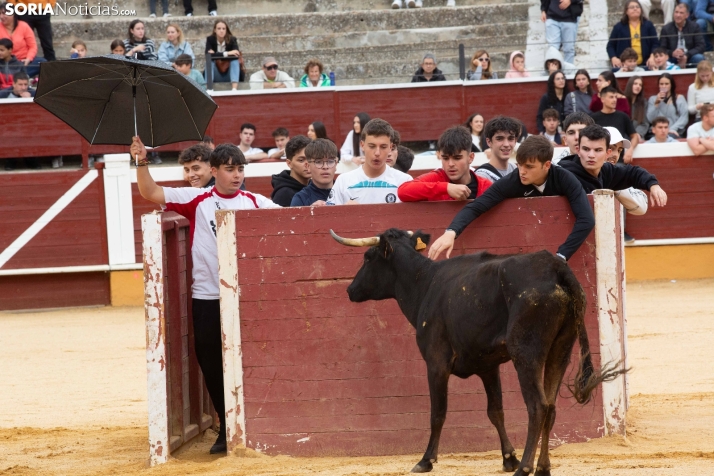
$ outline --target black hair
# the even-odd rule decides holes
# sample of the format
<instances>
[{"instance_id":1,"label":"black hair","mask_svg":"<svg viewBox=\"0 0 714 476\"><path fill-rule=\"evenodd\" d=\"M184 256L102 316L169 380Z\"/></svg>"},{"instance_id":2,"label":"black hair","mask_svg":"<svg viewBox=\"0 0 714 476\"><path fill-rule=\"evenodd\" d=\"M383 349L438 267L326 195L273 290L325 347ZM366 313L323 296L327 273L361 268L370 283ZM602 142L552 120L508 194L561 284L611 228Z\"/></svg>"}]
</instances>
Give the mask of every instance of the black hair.
<instances>
[{"instance_id":1,"label":"black hair","mask_svg":"<svg viewBox=\"0 0 714 476\"><path fill-rule=\"evenodd\" d=\"M484 137L490 141L497 132L505 132L513 134L516 138L520 137L522 126L520 121L511 117L503 116L496 116L487 122L484 128Z\"/></svg>"},{"instance_id":2,"label":"black hair","mask_svg":"<svg viewBox=\"0 0 714 476\"><path fill-rule=\"evenodd\" d=\"M574 112L567 116L563 122L563 130L567 131L570 125L575 124L582 124L586 126L595 124L595 123L591 116L583 111Z\"/></svg>"},{"instance_id":3,"label":"black hair","mask_svg":"<svg viewBox=\"0 0 714 476\"><path fill-rule=\"evenodd\" d=\"M658 124L661 123L666 123L668 126L670 122L668 118L664 116L658 116L651 122L651 126L654 127Z\"/></svg>"},{"instance_id":4,"label":"black hair","mask_svg":"<svg viewBox=\"0 0 714 476\"><path fill-rule=\"evenodd\" d=\"M587 137L591 141L605 140L606 148L610 148L610 134L605 128L595 124L596 125L591 125L584 128L579 132L579 145L581 142L583 137Z\"/></svg>"},{"instance_id":5,"label":"black hair","mask_svg":"<svg viewBox=\"0 0 714 476\"><path fill-rule=\"evenodd\" d=\"M140 23L144 25L145 27L145 23L141 20L139 19L135 19L130 23L128 31L128 39L130 44L131 44L135 43L134 37L131 30L133 30L136 25ZM143 38L139 39L138 42L140 43L144 43L149 39L146 35L146 31L145 29Z\"/></svg>"},{"instance_id":6,"label":"black hair","mask_svg":"<svg viewBox=\"0 0 714 476\"><path fill-rule=\"evenodd\" d=\"M606 86L608 87L603 88L600 92L601 97L606 94L610 93L617 94L617 90L614 88L610 86Z\"/></svg>"},{"instance_id":7,"label":"black hair","mask_svg":"<svg viewBox=\"0 0 714 476\"><path fill-rule=\"evenodd\" d=\"M176 57L174 61L174 64L181 66L183 65L187 65L192 66L193 64L193 60L191 56L187 54L181 54Z\"/></svg>"},{"instance_id":8,"label":"black hair","mask_svg":"<svg viewBox=\"0 0 714 476\"><path fill-rule=\"evenodd\" d=\"M414 155L412 151L404 146L400 145L397 147L398 153L397 158L395 164L393 168L402 172L407 173L410 169L413 163Z\"/></svg>"},{"instance_id":9,"label":"black hair","mask_svg":"<svg viewBox=\"0 0 714 476\"><path fill-rule=\"evenodd\" d=\"M8 38L0 38L0 45L5 47L6 49L11 50L13 49L13 42Z\"/></svg>"},{"instance_id":10,"label":"black hair","mask_svg":"<svg viewBox=\"0 0 714 476\"><path fill-rule=\"evenodd\" d=\"M554 104L561 103L565 100L565 96L569 93L569 89L567 81L563 72L559 70L550 74L547 84L547 94L550 104ZM555 84L555 78L558 74L563 75L564 83L564 87L562 93L562 100L557 97L556 93Z\"/></svg>"},{"instance_id":11,"label":"black hair","mask_svg":"<svg viewBox=\"0 0 714 476\"><path fill-rule=\"evenodd\" d=\"M13 25L13 29L16 29L18 25L18 16L15 10L13 10L13 14L12 16L14 24ZM12 3L10 2L0 2L0 11L6 11L6 7L8 3Z\"/></svg>"},{"instance_id":12,"label":"black hair","mask_svg":"<svg viewBox=\"0 0 714 476\"><path fill-rule=\"evenodd\" d=\"M394 148L398 147L400 145L401 141L401 136L399 132L397 130L393 129L392 135L390 138L392 144Z\"/></svg>"},{"instance_id":13,"label":"black hair","mask_svg":"<svg viewBox=\"0 0 714 476\"><path fill-rule=\"evenodd\" d=\"M217 145L210 155L210 165L217 169L222 165L246 165L247 161L243 153L240 148L233 144L226 143Z\"/></svg>"},{"instance_id":14,"label":"black hair","mask_svg":"<svg viewBox=\"0 0 714 476\"><path fill-rule=\"evenodd\" d=\"M273 138L282 137L289 137L289 132L286 128L280 127L279 127L272 132L272 136Z\"/></svg>"},{"instance_id":15,"label":"black hair","mask_svg":"<svg viewBox=\"0 0 714 476\"><path fill-rule=\"evenodd\" d=\"M552 108L548 108L543 111L542 116L543 120L550 118L554 118L555 119L560 120L560 113L556 110Z\"/></svg>"},{"instance_id":16,"label":"black hair","mask_svg":"<svg viewBox=\"0 0 714 476\"><path fill-rule=\"evenodd\" d=\"M386 121L380 118L376 118L371 120L362 128L360 136L361 136L361 140L365 140L368 135L375 137L383 136L387 136L391 140L393 133L393 129L390 124Z\"/></svg>"},{"instance_id":17,"label":"black hair","mask_svg":"<svg viewBox=\"0 0 714 476\"><path fill-rule=\"evenodd\" d=\"M331 140L319 138L310 142L305 148L305 156L308 161L320 159L336 158L339 162L338 151L336 145Z\"/></svg>"},{"instance_id":18,"label":"black hair","mask_svg":"<svg viewBox=\"0 0 714 476\"><path fill-rule=\"evenodd\" d=\"M244 129L250 129L256 132L257 130L254 124L250 123L243 123L240 128L240 132L242 133Z\"/></svg>"},{"instance_id":19,"label":"black hair","mask_svg":"<svg viewBox=\"0 0 714 476\"><path fill-rule=\"evenodd\" d=\"M123 42L124 41L120 39L116 39L114 40L113 40L110 46L110 53L116 48L120 46L124 49L125 53L126 52L126 48Z\"/></svg>"},{"instance_id":20,"label":"black hair","mask_svg":"<svg viewBox=\"0 0 714 476\"><path fill-rule=\"evenodd\" d=\"M214 139L210 136L209 135L205 135L203 138L202 143L211 144L215 143L214 142Z\"/></svg>"},{"instance_id":21,"label":"black hair","mask_svg":"<svg viewBox=\"0 0 714 476\"><path fill-rule=\"evenodd\" d=\"M638 0L629 0L625 2L624 11L620 21L624 25L629 25L629 18L627 14L628 7L632 3L637 3L640 7L641 11L640 18L640 23L642 24L649 19L644 15L644 11L641 6Z\"/></svg>"},{"instance_id":22,"label":"black hair","mask_svg":"<svg viewBox=\"0 0 714 476\"><path fill-rule=\"evenodd\" d=\"M360 147L361 131L365 129L366 124L370 121L370 117L366 112L361 112L354 115L359 119L360 127L360 134L355 134L353 128L353 153L356 157L359 153Z\"/></svg>"},{"instance_id":23,"label":"black hair","mask_svg":"<svg viewBox=\"0 0 714 476\"><path fill-rule=\"evenodd\" d=\"M459 156L463 151L470 152L471 151L472 139L471 134L468 129L462 126L454 126L444 131L439 138L437 144L437 149L442 156Z\"/></svg>"},{"instance_id":24,"label":"black hair","mask_svg":"<svg viewBox=\"0 0 714 476\"><path fill-rule=\"evenodd\" d=\"M668 51L665 48L659 47L657 48L656 48L652 51L652 55L665 55L669 56L669 55Z\"/></svg>"},{"instance_id":25,"label":"black hair","mask_svg":"<svg viewBox=\"0 0 714 476\"><path fill-rule=\"evenodd\" d=\"M483 115L479 113L475 113L471 114L463 125L465 127L472 133L470 134L474 134L471 124L473 120L476 116L481 116L483 119ZM484 129L482 129L481 133L483 133Z\"/></svg>"},{"instance_id":26,"label":"black hair","mask_svg":"<svg viewBox=\"0 0 714 476\"><path fill-rule=\"evenodd\" d=\"M617 93L621 94L625 95L624 94L620 89L616 78L613 72L609 70L605 70L599 74L604 80L609 82L610 83L609 87L611 87L615 89Z\"/></svg>"},{"instance_id":27,"label":"black hair","mask_svg":"<svg viewBox=\"0 0 714 476\"><path fill-rule=\"evenodd\" d=\"M525 139L516 152L516 160L518 164L522 164L527 163L530 159L535 159L542 164L552 160L553 152L554 149L551 141L544 136L540 135L533 135Z\"/></svg>"},{"instance_id":28,"label":"black hair","mask_svg":"<svg viewBox=\"0 0 714 476\"><path fill-rule=\"evenodd\" d=\"M297 135L289 139L285 147L285 153L286 159L290 160L301 150L307 147L312 141L312 140L307 137L303 135Z\"/></svg>"},{"instance_id":29,"label":"black hair","mask_svg":"<svg viewBox=\"0 0 714 476\"><path fill-rule=\"evenodd\" d=\"M312 125L317 138L320 139L328 139L326 128L323 122L319 121L316 121L311 124Z\"/></svg>"},{"instance_id":30,"label":"black hair","mask_svg":"<svg viewBox=\"0 0 714 476\"><path fill-rule=\"evenodd\" d=\"M643 123L645 118L645 113L647 105L647 101L645 97L644 82L640 76L636 75L629 78L625 91L625 96L630 104L631 112L631 118L639 123ZM643 84L639 94L634 95L633 90L634 83L638 80Z\"/></svg>"},{"instance_id":31,"label":"black hair","mask_svg":"<svg viewBox=\"0 0 714 476\"><path fill-rule=\"evenodd\" d=\"M562 63L559 59L555 58L549 58L545 60L544 65L544 69L547 73L548 69L548 65L551 63L557 63L558 66L557 71L563 70L562 69Z\"/></svg>"},{"instance_id":32,"label":"black hair","mask_svg":"<svg viewBox=\"0 0 714 476\"><path fill-rule=\"evenodd\" d=\"M573 78L573 90L578 90L578 89L576 85L576 80L579 75L583 75L587 77L588 80L587 87L586 91L588 95L592 96L593 92L592 88L590 75L586 69L581 69L577 70Z\"/></svg>"},{"instance_id":33,"label":"black hair","mask_svg":"<svg viewBox=\"0 0 714 476\"><path fill-rule=\"evenodd\" d=\"M676 84L673 76L669 73L662 73L659 77L657 81L659 86L659 81L663 78L669 79L670 83L670 89L669 96L672 100L672 104L673 104L675 109L675 113L678 114L678 110L676 102L677 98L676 88Z\"/></svg>"},{"instance_id":34,"label":"black hair","mask_svg":"<svg viewBox=\"0 0 714 476\"><path fill-rule=\"evenodd\" d=\"M182 165L197 160L204 162L210 162L211 157L212 153L211 149L203 143L199 143L194 145L183 150L179 155L178 159L178 163Z\"/></svg>"},{"instance_id":35,"label":"black hair","mask_svg":"<svg viewBox=\"0 0 714 476\"><path fill-rule=\"evenodd\" d=\"M29 75L25 72L21 71L13 75L13 76L15 82L19 80L25 80L29 81Z\"/></svg>"}]
</instances>

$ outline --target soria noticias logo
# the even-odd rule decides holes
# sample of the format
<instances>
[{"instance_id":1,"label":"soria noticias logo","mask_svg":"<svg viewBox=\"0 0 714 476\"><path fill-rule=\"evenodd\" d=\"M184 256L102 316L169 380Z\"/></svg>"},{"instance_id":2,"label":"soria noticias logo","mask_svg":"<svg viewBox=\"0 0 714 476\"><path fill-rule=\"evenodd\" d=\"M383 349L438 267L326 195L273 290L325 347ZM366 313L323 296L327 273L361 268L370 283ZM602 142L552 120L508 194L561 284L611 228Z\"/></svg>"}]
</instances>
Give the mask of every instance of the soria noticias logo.
<instances>
[{"instance_id":1,"label":"soria noticias logo","mask_svg":"<svg viewBox=\"0 0 714 476\"><path fill-rule=\"evenodd\" d=\"M136 16L136 10L121 10L117 5L102 5L101 2L94 4L85 3L78 5L69 5L65 2L58 2L54 5L48 4L36 4L32 3L28 4L21 3L15 4L7 3L4 11L8 15L42 15L47 14L54 15L77 16Z\"/></svg>"}]
</instances>

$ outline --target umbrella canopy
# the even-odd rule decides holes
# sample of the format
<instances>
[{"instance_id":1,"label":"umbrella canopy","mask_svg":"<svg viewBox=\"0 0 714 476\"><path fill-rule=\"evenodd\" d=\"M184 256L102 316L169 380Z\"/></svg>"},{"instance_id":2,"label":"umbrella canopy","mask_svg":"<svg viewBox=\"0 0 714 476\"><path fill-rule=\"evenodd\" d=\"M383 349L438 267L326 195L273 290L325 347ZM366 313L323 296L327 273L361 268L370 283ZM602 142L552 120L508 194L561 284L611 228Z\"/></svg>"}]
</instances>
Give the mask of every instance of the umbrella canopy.
<instances>
[{"instance_id":1,"label":"umbrella canopy","mask_svg":"<svg viewBox=\"0 0 714 476\"><path fill-rule=\"evenodd\" d=\"M161 62L129 59L119 55L109 55L48 62L41 65L38 87L34 101L73 128L92 144L130 145L136 130L145 145L152 147L188 140L201 140L217 106L210 96L194 81Z\"/></svg>"}]
</instances>

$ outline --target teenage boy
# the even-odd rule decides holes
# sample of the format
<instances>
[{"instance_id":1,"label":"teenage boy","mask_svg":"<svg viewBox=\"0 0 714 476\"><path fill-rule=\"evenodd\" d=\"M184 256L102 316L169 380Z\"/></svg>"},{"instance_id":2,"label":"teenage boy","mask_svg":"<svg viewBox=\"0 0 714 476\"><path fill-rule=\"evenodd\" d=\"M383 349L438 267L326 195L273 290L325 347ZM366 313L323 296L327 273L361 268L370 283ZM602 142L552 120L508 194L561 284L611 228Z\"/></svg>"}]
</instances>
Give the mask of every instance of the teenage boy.
<instances>
[{"instance_id":1,"label":"teenage boy","mask_svg":"<svg viewBox=\"0 0 714 476\"><path fill-rule=\"evenodd\" d=\"M654 70L667 71L672 70L681 70L680 66L669 62L669 54L667 50L663 48L659 47L653 50L653 58L654 66L649 69Z\"/></svg>"},{"instance_id":2,"label":"teenage boy","mask_svg":"<svg viewBox=\"0 0 714 476\"><path fill-rule=\"evenodd\" d=\"M627 48L620 54L620 61L622 62L622 66L619 70L619 72L644 72L645 70L638 66L638 55L636 51L632 48Z\"/></svg>"},{"instance_id":3,"label":"teenage boy","mask_svg":"<svg viewBox=\"0 0 714 476\"><path fill-rule=\"evenodd\" d=\"M631 142L631 147L626 152L623 157L624 163L628 164L632 162L632 155L639 141L639 136L636 131L629 116L622 112L616 110L617 100L617 91L613 88L608 86L600 92L600 96L603 106L602 111L591 114L596 125L604 127L608 126L616 128L625 137L629 137Z\"/></svg>"},{"instance_id":4,"label":"teenage boy","mask_svg":"<svg viewBox=\"0 0 714 476\"><path fill-rule=\"evenodd\" d=\"M299 206L325 206L331 190L334 184L334 178L337 164L339 161L337 147L332 141L318 138L310 143L305 149L304 153L308 163L310 178L308 185L293 196L290 206L294 207Z\"/></svg>"},{"instance_id":5,"label":"teenage boy","mask_svg":"<svg viewBox=\"0 0 714 476\"><path fill-rule=\"evenodd\" d=\"M400 171L406 173L411 169L414 159L414 155L412 151L408 148L404 146L400 145L397 148L397 157L394 166L395 169Z\"/></svg>"},{"instance_id":6,"label":"teenage boy","mask_svg":"<svg viewBox=\"0 0 714 476\"><path fill-rule=\"evenodd\" d=\"M0 90L12 88L13 84L13 76L19 73L26 71L23 63L15 58L12 53L13 47L13 42L7 38L0 38Z\"/></svg>"},{"instance_id":7,"label":"teenage boy","mask_svg":"<svg viewBox=\"0 0 714 476\"><path fill-rule=\"evenodd\" d=\"M312 142L307 136L299 135L290 139L285 146L286 160L286 164L289 170L284 170L278 174L272 176L271 184L273 188L271 195L271 199L276 203L284 207L289 207L295 194L305 188L311 176L305 152L306 147Z\"/></svg>"},{"instance_id":8,"label":"teenage boy","mask_svg":"<svg viewBox=\"0 0 714 476\"><path fill-rule=\"evenodd\" d=\"M653 120L651 125L654 136L645 143L660 143L679 142L669 135L669 119L664 116L658 116Z\"/></svg>"},{"instance_id":9,"label":"teenage boy","mask_svg":"<svg viewBox=\"0 0 714 476\"><path fill-rule=\"evenodd\" d=\"M714 104L704 104L700 110L702 120L691 125L687 131L687 143L695 155L700 155L708 151L714 150Z\"/></svg>"},{"instance_id":10,"label":"teenage boy","mask_svg":"<svg viewBox=\"0 0 714 476\"><path fill-rule=\"evenodd\" d=\"M492 182L485 178L478 176L470 169L470 165L474 158L474 154L471 150L471 134L464 126L456 126L448 129L441 134L437 144L437 156L443 167L422 175L412 181L406 182L398 188L398 197L404 202L419 201L462 200L473 199L482 195Z\"/></svg>"},{"instance_id":11,"label":"teenage boy","mask_svg":"<svg viewBox=\"0 0 714 476\"><path fill-rule=\"evenodd\" d=\"M240 142L239 147L248 162L265 159L269 156L261 149L252 147L252 144L255 139L256 127L250 123L245 123L241 125L240 132Z\"/></svg>"},{"instance_id":12,"label":"teenage boy","mask_svg":"<svg viewBox=\"0 0 714 476\"><path fill-rule=\"evenodd\" d=\"M476 175L487 179L494 182L509 174L518 167L508 161L515 147L517 140L521 133L521 122L511 117L501 116L497 116L487 122L484 128L484 133L487 145L490 149L489 162L478 167L475 170Z\"/></svg>"},{"instance_id":13,"label":"teenage boy","mask_svg":"<svg viewBox=\"0 0 714 476\"><path fill-rule=\"evenodd\" d=\"M178 161L183 167L184 180L189 182L190 186L196 188L203 188L215 186L215 179L211 172L210 158L212 150L203 143L199 143L184 150L179 154Z\"/></svg>"},{"instance_id":14,"label":"teenage boy","mask_svg":"<svg viewBox=\"0 0 714 476\"><path fill-rule=\"evenodd\" d=\"M149 173L145 147L139 137L134 137L130 150L132 157L136 157L137 169L137 182L140 193L145 199L162 206L165 210L178 212L189 220L191 233L192 279L192 310L196 355L210 396L220 421L219 436L210 450L211 454L226 452L226 437L222 355L215 211L219 209L239 209L278 208L276 204L261 195L239 190L244 177L244 168L247 162L239 148L231 144L219 144L210 156L211 172L215 179L215 186L209 189L187 187L173 188L158 186Z\"/></svg>"},{"instance_id":15,"label":"teenage boy","mask_svg":"<svg viewBox=\"0 0 714 476\"><path fill-rule=\"evenodd\" d=\"M542 117L543 117L542 123L545 130L540 134L547 138L555 147L562 145L562 139L560 134L558 131L558 127L560 124L560 114L554 109L550 108L543 111Z\"/></svg>"},{"instance_id":16,"label":"teenage boy","mask_svg":"<svg viewBox=\"0 0 714 476\"><path fill-rule=\"evenodd\" d=\"M275 148L269 150L268 154L268 158L275 160L286 159L285 151L285 147L290 138L289 136L289 132L286 128L280 127L273 131L272 136L275 142L276 146Z\"/></svg>"},{"instance_id":17,"label":"teenage boy","mask_svg":"<svg viewBox=\"0 0 714 476\"><path fill-rule=\"evenodd\" d=\"M193 80L205 91L206 89L206 82L202 74L197 70L192 68L193 64L193 60L191 56L187 54L180 54L174 61L173 66L177 71Z\"/></svg>"},{"instance_id":18,"label":"teenage boy","mask_svg":"<svg viewBox=\"0 0 714 476\"><path fill-rule=\"evenodd\" d=\"M584 190L576 178L569 172L561 167L551 166L553 146L544 136L530 136L520 145L516 157L519 171L510 174L493 184L484 194L465 206L455 217L444 234L433 243L429 251L429 258L436 260L443 251L449 259L456 238L469 224L481 215L508 198L550 196L566 196L570 203L575 219L572 230L565 242L557 249L557 256L567 261L583 243L595 225L593 213Z\"/></svg>"},{"instance_id":19,"label":"teenage boy","mask_svg":"<svg viewBox=\"0 0 714 476\"><path fill-rule=\"evenodd\" d=\"M563 138L563 142L568 148L568 150L563 151L558 159L559 160L570 155L576 154L578 153L579 131L588 126L595 124L591 116L584 112L578 111L567 116L563 123L563 127L564 133Z\"/></svg>"},{"instance_id":20,"label":"teenage boy","mask_svg":"<svg viewBox=\"0 0 714 476\"><path fill-rule=\"evenodd\" d=\"M411 176L386 165L386 159L392 145L393 130L389 123L381 119L372 119L365 126L361 132L361 147L365 155L365 162L358 168L349 172L341 174L336 180L327 202L328 205L393 203L400 201L397 195L397 188L405 182L412 180Z\"/></svg>"}]
</instances>

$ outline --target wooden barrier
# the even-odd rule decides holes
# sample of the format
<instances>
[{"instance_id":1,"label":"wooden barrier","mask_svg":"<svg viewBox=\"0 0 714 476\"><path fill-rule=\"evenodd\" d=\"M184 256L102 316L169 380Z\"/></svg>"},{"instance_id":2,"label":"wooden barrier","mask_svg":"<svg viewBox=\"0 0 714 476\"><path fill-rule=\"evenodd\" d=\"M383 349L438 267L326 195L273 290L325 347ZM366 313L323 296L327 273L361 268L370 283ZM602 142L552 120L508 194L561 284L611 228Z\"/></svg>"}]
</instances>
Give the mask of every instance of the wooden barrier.
<instances>
[{"instance_id":1,"label":"wooden barrier","mask_svg":"<svg viewBox=\"0 0 714 476\"><path fill-rule=\"evenodd\" d=\"M152 464L166 462L171 454L212 425L214 412L205 388L195 355L193 324L190 302L191 272L191 258L188 220L174 212L144 215L142 219L144 238L143 242L147 341L147 367L149 398L149 436Z\"/></svg>"},{"instance_id":2,"label":"wooden barrier","mask_svg":"<svg viewBox=\"0 0 714 476\"><path fill-rule=\"evenodd\" d=\"M451 202L217 212L221 308L224 343L224 375L229 453L248 447L267 453L305 456L398 454L423 452L428 439L429 403L425 366L415 343L414 331L393 300L357 304L349 302L345 290L362 262L363 249L347 248L333 241L328 232L331 228L343 236L374 236L389 228L422 229L438 238L462 204ZM598 234L592 234L569 263L587 294L586 325L596 368L600 366L600 351L607 361L625 360L622 249L619 208L610 191L594 195ZM456 242L455 255L486 249L496 253L523 253L546 249L554 252L571 230L573 215L565 198L510 199L479 219ZM460 380L454 377L450 382L449 411L441 442L442 453L499 449L498 436L486 416L486 400L480 379ZM605 386L591 403L581 408L570 398L558 398L558 416L553 432L553 442L573 442L624 431L626 398L624 378ZM525 443L527 416L513 366L509 363L501 367L508 434L517 447ZM577 362L577 345L573 357Z\"/></svg>"}]
</instances>

